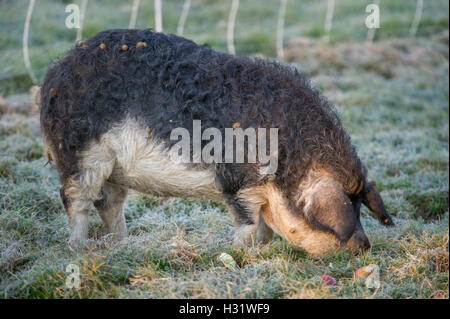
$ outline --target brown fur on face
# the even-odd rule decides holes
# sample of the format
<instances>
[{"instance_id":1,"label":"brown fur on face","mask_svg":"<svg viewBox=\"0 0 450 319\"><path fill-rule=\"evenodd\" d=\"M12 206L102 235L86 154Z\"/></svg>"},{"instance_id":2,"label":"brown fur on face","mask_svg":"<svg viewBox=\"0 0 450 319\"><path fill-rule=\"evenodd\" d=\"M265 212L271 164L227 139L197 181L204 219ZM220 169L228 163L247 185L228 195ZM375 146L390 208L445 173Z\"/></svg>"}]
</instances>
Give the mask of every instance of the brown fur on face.
<instances>
[{"instance_id":1,"label":"brown fur on face","mask_svg":"<svg viewBox=\"0 0 450 319\"><path fill-rule=\"evenodd\" d=\"M311 169L305 181L300 184L299 189L299 196L296 207L301 207L304 215L307 221L316 228L335 234L342 244L345 244L350 238L355 230L358 221L350 198L346 195L342 186L327 171Z\"/></svg>"},{"instance_id":2,"label":"brown fur on face","mask_svg":"<svg viewBox=\"0 0 450 319\"><path fill-rule=\"evenodd\" d=\"M344 191L342 186L333 179L332 175L323 170L310 170L305 180L300 184L298 192L299 196L295 199L300 210L292 210L293 205L289 205L289 200L284 194L273 182L269 182L265 185L246 189L240 192L239 197L246 202L251 211L259 212L265 223L273 230L288 241L312 254L318 255L341 248L352 250L371 247L359 221L359 215L355 212L351 201Z\"/></svg>"},{"instance_id":3,"label":"brown fur on face","mask_svg":"<svg viewBox=\"0 0 450 319\"><path fill-rule=\"evenodd\" d=\"M240 198L244 198L247 203L253 203L253 208L256 209L260 208L261 215L264 221L272 230L296 246L301 248L312 254L323 254L330 250L339 248L339 240L333 235L323 231L317 230L312 227L299 215L294 214L290 212L287 202L282 193L273 183L270 182L265 185L247 189L240 193Z\"/></svg>"},{"instance_id":4,"label":"brown fur on face","mask_svg":"<svg viewBox=\"0 0 450 319\"><path fill-rule=\"evenodd\" d=\"M276 232L290 242L312 254L323 254L331 250L339 248L339 241L334 235L320 230L315 229L310 225L298 214L293 214L289 209L285 198L283 197L281 192L273 185L268 185L267 190L268 205L265 206L263 212L263 217L266 223Z\"/></svg>"}]
</instances>

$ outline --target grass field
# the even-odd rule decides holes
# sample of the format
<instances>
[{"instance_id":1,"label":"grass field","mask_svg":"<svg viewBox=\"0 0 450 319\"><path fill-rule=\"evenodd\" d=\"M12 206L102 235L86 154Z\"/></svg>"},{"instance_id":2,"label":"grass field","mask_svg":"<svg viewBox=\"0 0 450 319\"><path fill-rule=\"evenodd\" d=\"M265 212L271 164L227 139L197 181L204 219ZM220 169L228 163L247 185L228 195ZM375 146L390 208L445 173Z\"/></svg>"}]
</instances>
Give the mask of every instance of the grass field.
<instances>
[{"instance_id":1,"label":"grass field","mask_svg":"<svg viewBox=\"0 0 450 319\"><path fill-rule=\"evenodd\" d=\"M232 246L233 227L223 205L212 202L192 202L131 194L125 208L130 238L116 245L107 240L100 218L92 211L90 229L90 248L81 252L72 252L67 245L68 232L66 218L59 196L59 183L55 170L45 162L37 115L0 114L0 297L5 298L273 298L449 298L449 62L448 1L426 0L421 24L416 38L409 38L408 33L415 8L415 1L381 1L381 28L377 31L374 44L365 44L364 9L369 2L354 0L338 0L329 44L322 41L326 1L289 1L286 15L285 48L286 60L308 75L312 81L337 107L359 153L369 170L369 176L376 181L389 211L394 217L396 228L384 228L363 209L362 222L372 243L372 250L358 257L343 251L317 259L297 250L279 237L266 247L246 250ZM22 62L21 39L28 1L0 1L0 95L23 94L32 86ZM64 27L66 1L39 0L31 23L30 48L32 65L41 80L49 63L74 44L75 32ZM275 32L278 1L258 1L242 0L237 18L236 47L238 54L275 55ZM226 51L226 24L230 1L195 0L185 27L186 36L200 42L208 42L216 49ZM89 36L108 28L127 27L131 1L89 1L84 35ZM363 281L354 279L354 270L369 264L379 265L381 285L379 289L368 289ZM174 33L183 1L163 2L165 31ZM137 27L153 26L153 1L142 1ZM79 265L81 284L79 289L65 288L67 264ZM222 252L230 253L239 265L238 271L227 270L217 258ZM337 286L325 286L318 277L327 273L337 280Z\"/></svg>"}]
</instances>

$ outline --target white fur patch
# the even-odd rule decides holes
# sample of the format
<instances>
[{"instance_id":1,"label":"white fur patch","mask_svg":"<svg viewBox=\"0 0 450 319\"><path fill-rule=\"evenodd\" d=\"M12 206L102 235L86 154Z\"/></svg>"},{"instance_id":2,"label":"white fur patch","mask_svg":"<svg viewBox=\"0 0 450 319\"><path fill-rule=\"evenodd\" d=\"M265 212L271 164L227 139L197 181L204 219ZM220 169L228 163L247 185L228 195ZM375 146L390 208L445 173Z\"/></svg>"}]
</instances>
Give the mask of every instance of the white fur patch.
<instances>
[{"instance_id":1,"label":"white fur patch","mask_svg":"<svg viewBox=\"0 0 450 319\"><path fill-rule=\"evenodd\" d=\"M180 197L192 200L214 200L219 201L223 200L221 193L214 186L214 171L206 169L196 169L182 163L177 163L171 159L163 144L147 134L145 127L132 120L128 119L119 125L115 126L101 137L100 142L93 142L88 149L81 154L83 170L93 171L92 178L86 177L84 182L92 185L97 182L93 179L105 177L109 182L144 193L154 194L159 196Z\"/></svg>"}]
</instances>

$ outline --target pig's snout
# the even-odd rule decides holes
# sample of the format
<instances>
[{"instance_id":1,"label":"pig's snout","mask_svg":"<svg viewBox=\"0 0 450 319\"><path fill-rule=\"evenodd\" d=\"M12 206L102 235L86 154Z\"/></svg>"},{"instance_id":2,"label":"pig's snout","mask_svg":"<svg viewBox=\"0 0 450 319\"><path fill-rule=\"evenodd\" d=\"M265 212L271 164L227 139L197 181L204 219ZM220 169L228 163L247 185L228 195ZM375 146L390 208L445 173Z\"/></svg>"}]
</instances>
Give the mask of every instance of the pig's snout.
<instances>
[{"instance_id":1,"label":"pig's snout","mask_svg":"<svg viewBox=\"0 0 450 319\"><path fill-rule=\"evenodd\" d=\"M370 241L366 235L363 231L356 231L350 239L347 245L348 245L350 249L356 251L356 252L365 251L369 250L371 247Z\"/></svg>"}]
</instances>

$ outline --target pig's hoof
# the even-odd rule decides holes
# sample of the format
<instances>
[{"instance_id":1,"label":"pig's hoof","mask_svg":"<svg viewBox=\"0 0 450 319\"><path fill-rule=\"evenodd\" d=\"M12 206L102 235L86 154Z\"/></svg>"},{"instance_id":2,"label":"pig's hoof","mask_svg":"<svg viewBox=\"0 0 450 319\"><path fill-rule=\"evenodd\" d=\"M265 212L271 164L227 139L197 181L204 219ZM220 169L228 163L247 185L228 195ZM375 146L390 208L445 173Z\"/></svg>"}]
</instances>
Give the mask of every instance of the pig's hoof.
<instances>
[{"instance_id":1,"label":"pig's hoof","mask_svg":"<svg viewBox=\"0 0 450 319\"><path fill-rule=\"evenodd\" d=\"M89 240L85 239L75 238L70 238L68 242L68 246L71 251L79 251L88 248L89 244Z\"/></svg>"},{"instance_id":2,"label":"pig's hoof","mask_svg":"<svg viewBox=\"0 0 450 319\"><path fill-rule=\"evenodd\" d=\"M256 241L258 245L265 245L273 241L273 235L274 234L272 229L268 227L262 219L260 219L256 233Z\"/></svg>"},{"instance_id":3,"label":"pig's hoof","mask_svg":"<svg viewBox=\"0 0 450 319\"><path fill-rule=\"evenodd\" d=\"M247 239L239 238L235 236L233 240L233 245L237 247L247 248L252 246L252 241Z\"/></svg>"},{"instance_id":4,"label":"pig's hoof","mask_svg":"<svg viewBox=\"0 0 450 319\"><path fill-rule=\"evenodd\" d=\"M106 235L105 234L105 239L109 240L113 242L120 242L128 237L127 231L123 231L119 232L113 232Z\"/></svg>"},{"instance_id":5,"label":"pig's hoof","mask_svg":"<svg viewBox=\"0 0 450 319\"><path fill-rule=\"evenodd\" d=\"M113 235L113 240L119 242L127 238L128 237L127 233L116 233L111 235Z\"/></svg>"},{"instance_id":6,"label":"pig's hoof","mask_svg":"<svg viewBox=\"0 0 450 319\"><path fill-rule=\"evenodd\" d=\"M273 232L270 232L266 233L257 233L256 236L256 245L266 245L272 242L273 240Z\"/></svg>"},{"instance_id":7,"label":"pig's hoof","mask_svg":"<svg viewBox=\"0 0 450 319\"><path fill-rule=\"evenodd\" d=\"M247 225L243 226L237 227L235 233L233 243L235 246L242 247L248 247L253 246L256 242L256 226L254 225Z\"/></svg>"}]
</instances>

